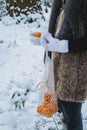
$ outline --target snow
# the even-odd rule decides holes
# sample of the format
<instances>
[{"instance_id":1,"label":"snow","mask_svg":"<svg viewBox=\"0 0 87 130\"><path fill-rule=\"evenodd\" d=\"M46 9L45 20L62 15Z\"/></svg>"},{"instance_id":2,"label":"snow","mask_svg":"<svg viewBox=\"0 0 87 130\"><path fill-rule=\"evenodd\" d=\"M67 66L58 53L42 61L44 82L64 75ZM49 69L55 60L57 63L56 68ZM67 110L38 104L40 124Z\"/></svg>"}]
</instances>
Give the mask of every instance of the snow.
<instances>
[{"instance_id":1,"label":"snow","mask_svg":"<svg viewBox=\"0 0 87 130\"><path fill-rule=\"evenodd\" d=\"M48 13L44 13L46 20L44 21L43 19L39 19L35 22L30 24L27 22L25 23L23 19L19 24L17 24L17 20L13 19L7 15L8 16L4 16L0 22L0 130L48 130L46 129L52 130L56 130L56 127L54 122L52 118L47 118L40 115L36 112L36 108L38 103L39 91L36 87L36 86L42 79L43 74L44 70L44 65L43 61L44 53L44 49L40 46L33 46L30 40L30 33L37 31L43 32L41 31L47 30L49 21L50 10L49 8ZM82 113L84 126L84 130L86 130L87 126L87 102L83 104ZM53 117L55 118L57 122L61 120L59 118L58 113ZM59 128L61 128L61 124L60 123ZM23 100L25 104L23 105ZM32 16L35 17L35 15Z\"/></svg>"}]
</instances>

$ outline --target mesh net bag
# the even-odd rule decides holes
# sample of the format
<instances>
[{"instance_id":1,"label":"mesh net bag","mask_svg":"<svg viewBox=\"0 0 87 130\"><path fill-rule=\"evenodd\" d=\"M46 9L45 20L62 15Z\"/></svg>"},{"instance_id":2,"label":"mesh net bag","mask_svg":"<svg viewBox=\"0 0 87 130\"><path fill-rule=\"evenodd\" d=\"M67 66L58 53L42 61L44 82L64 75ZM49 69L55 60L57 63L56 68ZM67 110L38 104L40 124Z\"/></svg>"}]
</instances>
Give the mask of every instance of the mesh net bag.
<instances>
[{"instance_id":1,"label":"mesh net bag","mask_svg":"<svg viewBox=\"0 0 87 130\"><path fill-rule=\"evenodd\" d=\"M46 55L45 70L43 80L41 84L40 85L40 91L39 102L37 108L37 112L40 114L50 118L51 117L58 111L57 109L56 98L55 91L54 76L54 72L53 61L53 57L50 59L48 56L48 50L46 50Z\"/></svg>"}]
</instances>

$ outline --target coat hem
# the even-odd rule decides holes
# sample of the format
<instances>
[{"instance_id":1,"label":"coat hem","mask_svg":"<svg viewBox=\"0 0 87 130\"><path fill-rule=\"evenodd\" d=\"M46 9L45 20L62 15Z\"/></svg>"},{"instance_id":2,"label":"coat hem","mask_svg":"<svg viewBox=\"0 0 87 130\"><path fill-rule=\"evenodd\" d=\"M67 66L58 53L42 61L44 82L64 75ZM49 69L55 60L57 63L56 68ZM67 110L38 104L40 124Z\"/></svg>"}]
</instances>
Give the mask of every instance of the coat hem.
<instances>
[{"instance_id":1,"label":"coat hem","mask_svg":"<svg viewBox=\"0 0 87 130\"><path fill-rule=\"evenodd\" d=\"M83 103L87 100L87 99L82 100L70 99L65 99L64 97L64 99L60 97L57 98L63 101L70 102L75 102L80 103L78 102Z\"/></svg>"}]
</instances>

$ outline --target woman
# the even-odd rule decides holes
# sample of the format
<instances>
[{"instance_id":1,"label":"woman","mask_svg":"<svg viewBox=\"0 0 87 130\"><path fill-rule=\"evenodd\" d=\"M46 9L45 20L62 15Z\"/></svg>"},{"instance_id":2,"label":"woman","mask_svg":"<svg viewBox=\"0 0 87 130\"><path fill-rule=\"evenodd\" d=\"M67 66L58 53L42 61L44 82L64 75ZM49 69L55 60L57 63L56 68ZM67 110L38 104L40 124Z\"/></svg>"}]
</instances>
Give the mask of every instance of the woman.
<instances>
[{"instance_id":1,"label":"woman","mask_svg":"<svg viewBox=\"0 0 87 130\"><path fill-rule=\"evenodd\" d=\"M41 43L45 48L46 46L46 41L48 41L48 45L49 55L51 58L51 52L56 52L54 58L55 79L56 91L56 92L58 99L58 105L59 109L63 112L63 121L66 125L67 126L67 130L83 130L82 120L81 115L81 110L82 104L87 98L87 48L86 43L87 45L87 4L86 0L68 0L64 1L64 7L62 1L63 0L54 0L51 13L48 32L42 34ZM57 30L58 28L57 23L59 19L59 15L63 6L64 11L62 17L62 23L60 29L57 34ZM56 36L55 34L56 31Z\"/></svg>"},{"instance_id":2,"label":"woman","mask_svg":"<svg viewBox=\"0 0 87 130\"><path fill-rule=\"evenodd\" d=\"M87 41L87 0L54 0L53 3L50 19L48 32L43 32L41 38L41 42L40 40L41 45L45 47L48 46L49 53L49 57L51 57L51 52L55 52L54 59L54 68L55 78L56 94L58 98L58 106L59 110L63 113L63 121L66 125L67 126L67 130L83 130L83 127L81 113L82 104L87 98L87 45L86 47ZM60 12L62 12L62 15L60 15Z\"/></svg>"}]
</instances>

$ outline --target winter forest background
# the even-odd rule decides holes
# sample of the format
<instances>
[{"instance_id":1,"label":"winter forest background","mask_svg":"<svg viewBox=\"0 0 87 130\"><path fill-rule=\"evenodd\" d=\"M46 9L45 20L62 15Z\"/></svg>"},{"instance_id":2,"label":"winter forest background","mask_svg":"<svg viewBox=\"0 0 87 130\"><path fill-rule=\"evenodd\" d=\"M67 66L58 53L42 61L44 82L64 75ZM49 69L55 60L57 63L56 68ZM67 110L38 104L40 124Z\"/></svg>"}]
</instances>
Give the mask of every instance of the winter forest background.
<instances>
[{"instance_id":1,"label":"winter forest background","mask_svg":"<svg viewBox=\"0 0 87 130\"><path fill-rule=\"evenodd\" d=\"M36 112L36 108L38 103L39 91L36 87L39 82L41 82L43 76L44 68L43 58L44 56L44 50L45 49L40 46L33 46L30 40L30 33L37 31L41 32L48 29L49 20L50 16L51 8L53 0L0 0L0 130L57 130L55 123L53 119L53 118L47 118L40 115ZM86 130L87 128L87 103L86 101L83 105L82 111L82 115L84 127L84 130ZM55 121L56 121L58 129L61 130L62 126L59 113L56 113L54 116Z\"/></svg>"}]
</instances>

